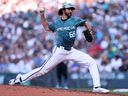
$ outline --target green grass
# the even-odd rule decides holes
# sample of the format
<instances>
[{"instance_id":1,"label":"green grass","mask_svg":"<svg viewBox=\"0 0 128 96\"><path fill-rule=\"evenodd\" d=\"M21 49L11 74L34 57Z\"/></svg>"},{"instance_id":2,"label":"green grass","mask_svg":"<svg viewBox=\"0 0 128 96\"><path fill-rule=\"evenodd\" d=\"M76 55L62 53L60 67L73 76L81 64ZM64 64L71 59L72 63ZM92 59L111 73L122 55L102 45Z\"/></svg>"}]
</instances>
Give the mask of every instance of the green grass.
<instances>
[{"instance_id":1,"label":"green grass","mask_svg":"<svg viewBox=\"0 0 128 96\"><path fill-rule=\"evenodd\" d=\"M112 90L112 93L121 94L128 94L128 92L113 92Z\"/></svg>"},{"instance_id":2,"label":"green grass","mask_svg":"<svg viewBox=\"0 0 128 96\"><path fill-rule=\"evenodd\" d=\"M78 88L69 88L72 90L85 91L90 91L91 93L92 89L90 89L80 88L82 89ZM119 94L123 94L127 95L128 93L128 92L113 92L113 89L110 89L110 93Z\"/></svg>"}]
</instances>

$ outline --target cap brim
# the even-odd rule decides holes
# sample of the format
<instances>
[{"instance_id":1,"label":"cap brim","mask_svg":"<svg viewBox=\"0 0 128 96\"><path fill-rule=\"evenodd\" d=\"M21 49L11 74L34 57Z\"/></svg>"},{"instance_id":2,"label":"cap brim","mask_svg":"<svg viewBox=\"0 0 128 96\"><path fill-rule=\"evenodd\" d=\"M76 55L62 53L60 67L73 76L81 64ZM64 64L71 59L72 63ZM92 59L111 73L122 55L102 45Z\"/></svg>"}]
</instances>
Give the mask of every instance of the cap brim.
<instances>
[{"instance_id":1,"label":"cap brim","mask_svg":"<svg viewBox=\"0 0 128 96\"><path fill-rule=\"evenodd\" d=\"M73 7L68 7L64 9L68 9L75 10L75 8Z\"/></svg>"},{"instance_id":2,"label":"cap brim","mask_svg":"<svg viewBox=\"0 0 128 96\"><path fill-rule=\"evenodd\" d=\"M73 7L69 7L73 10L75 10L75 8Z\"/></svg>"}]
</instances>

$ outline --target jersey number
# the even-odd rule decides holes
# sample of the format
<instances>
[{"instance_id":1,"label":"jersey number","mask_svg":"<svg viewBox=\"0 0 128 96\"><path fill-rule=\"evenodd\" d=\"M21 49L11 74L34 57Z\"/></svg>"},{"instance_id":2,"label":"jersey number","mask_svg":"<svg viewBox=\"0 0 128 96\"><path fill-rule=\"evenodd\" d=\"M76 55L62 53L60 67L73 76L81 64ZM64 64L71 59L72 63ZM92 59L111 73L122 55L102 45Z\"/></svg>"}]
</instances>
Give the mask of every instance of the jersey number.
<instances>
[{"instance_id":1,"label":"jersey number","mask_svg":"<svg viewBox=\"0 0 128 96\"><path fill-rule=\"evenodd\" d=\"M71 38L75 37L76 34L75 31L71 31L70 33L69 31L69 37Z\"/></svg>"}]
</instances>

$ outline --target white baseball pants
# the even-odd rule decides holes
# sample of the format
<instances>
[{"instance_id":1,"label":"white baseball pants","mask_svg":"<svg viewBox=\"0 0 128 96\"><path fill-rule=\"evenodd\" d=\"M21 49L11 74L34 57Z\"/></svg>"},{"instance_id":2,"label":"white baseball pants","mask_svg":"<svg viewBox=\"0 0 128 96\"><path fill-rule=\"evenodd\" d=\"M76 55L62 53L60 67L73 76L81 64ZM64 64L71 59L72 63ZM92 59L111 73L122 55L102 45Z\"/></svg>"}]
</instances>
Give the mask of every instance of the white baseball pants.
<instances>
[{"instance_id":1,"label":"white baseball pants","mask_svg":"<svg viewBox=\"0 0 128 96\"><path fill-rule=\"evenodd\" d=\"M33 70L26 74L22 75L21 79L23 80L21 81L27 81L42 75L46 74L48 72L58 64L63 61L66 60L72 60L78 62L79 64L83 64L83 66L87 66L89 69L93 82L94 87L100 86L100 79L98 70L97 65L94 59L87 54L83 52L76 50L78 49L73 48L72 47L70 51L65 50L64 47L60 46L61 47L55 47L54 51L53 52L51 57L40 67Z\"/></svg>"}]
</instances>

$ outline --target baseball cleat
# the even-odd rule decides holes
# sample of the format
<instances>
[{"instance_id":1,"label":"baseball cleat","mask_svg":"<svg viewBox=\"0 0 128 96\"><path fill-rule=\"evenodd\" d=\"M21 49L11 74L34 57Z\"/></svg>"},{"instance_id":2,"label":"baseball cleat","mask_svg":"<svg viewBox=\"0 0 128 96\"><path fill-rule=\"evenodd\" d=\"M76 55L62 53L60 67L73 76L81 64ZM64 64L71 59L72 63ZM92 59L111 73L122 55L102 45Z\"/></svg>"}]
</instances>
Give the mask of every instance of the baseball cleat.
<instances>
[{"instance_id":1,"label":"baseball cleat","mask_svg":"<svg viewBox=\"0 0 128 96\"><path fill-rule=\"evenodd\" d=\"M21 78L21 74L18 74L15 79L11 79L9 82L9 85L20 85L21 81L22 82Z\"/></svg>"},{"instance_id":2,"label":"baseball cleat","mask_svg":"<svg viewBox=\"0 0 128 96\"><path fill-rule=\"evenodd\" d=\"M99 87L97 88L93 88L93 92L100 93L109 93L110 91L106 89Z\"/></svg>"},{"instance_id":3,"label":"baseball cleat","mask_svg":"<svg viewBox=\"0 0 128 96\"><path fill-rule=\"evenodd\" d=\"M64 89L68 89L68 86L64 86Z\"/></svg>"},{"instance_id":4,"label":"baseball cleat","mask_svg":"<svg viewBox=\"0 0 128 96\"><path fill-rule=\"evenodd\" d=\"M12 79L9 81L9 85L20 85L20 82L16 82L15 80L17 79Z\"/></svg>"}]
</instances>

